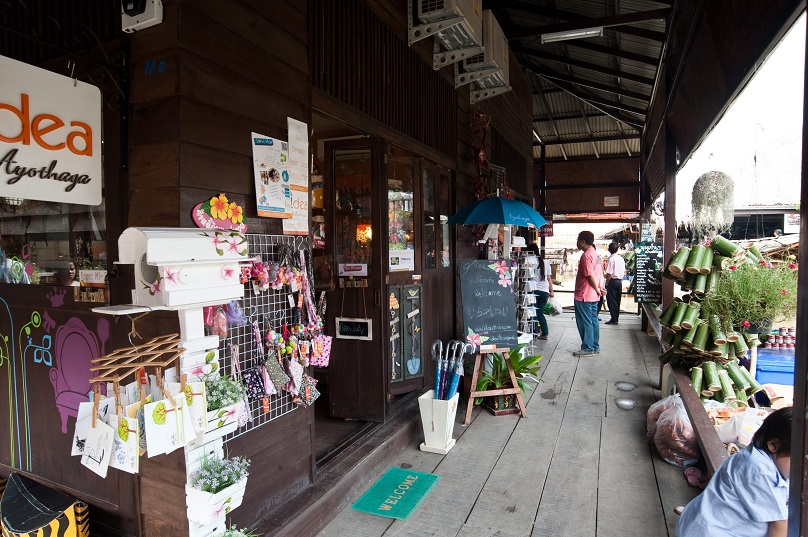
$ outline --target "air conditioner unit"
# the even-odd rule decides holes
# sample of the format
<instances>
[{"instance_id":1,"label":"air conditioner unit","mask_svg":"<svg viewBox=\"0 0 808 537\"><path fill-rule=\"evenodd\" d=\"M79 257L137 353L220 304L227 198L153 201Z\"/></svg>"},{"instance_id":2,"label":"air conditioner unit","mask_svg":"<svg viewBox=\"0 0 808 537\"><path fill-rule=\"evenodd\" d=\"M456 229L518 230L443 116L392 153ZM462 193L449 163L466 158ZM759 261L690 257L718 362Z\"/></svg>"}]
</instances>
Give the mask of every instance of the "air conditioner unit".
<instances>
[{"instance_id":1,"label":"air conditioner unit","mask_svg":"<svg viewBox=\"0 0 808 537\"><path fill-rule=\"evenodd\" d=\"M463 60L463 70L473 77L473 72L489 71L493 69L497 71L484 76L476 77L474 81L481 89L509 85L509 49L507 41L501 28L491 10L484 10L482 19L483 39L483 52Z\"/></svg>"},{"instance_id":2,"label":"air conditioner unit","mask_svg":"<svg viewBox=\"0 0 808 537\"><path fill-rule=\"evenodd\" d=\"M408 0L408 41L409 45L427 37L435 36L435 53L433 57L433 67L437 70L444 66L457 62L482 51L482 11L481 0ZM441 46L447 51L441 53Z\"/></svg>"}]
</instances>

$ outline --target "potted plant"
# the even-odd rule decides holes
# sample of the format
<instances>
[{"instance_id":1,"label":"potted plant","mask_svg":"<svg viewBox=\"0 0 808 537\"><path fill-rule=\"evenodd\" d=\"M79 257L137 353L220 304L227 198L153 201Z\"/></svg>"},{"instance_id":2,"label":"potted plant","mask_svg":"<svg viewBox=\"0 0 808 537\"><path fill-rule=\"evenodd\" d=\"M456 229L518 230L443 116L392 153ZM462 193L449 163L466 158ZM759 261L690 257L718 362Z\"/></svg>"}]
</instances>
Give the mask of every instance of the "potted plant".
<instances>
[{"instance_id":1,"label":"potted plant","mask_svg":"<svg viewBox=\"0 0 808 537\"><path fill-rule=\"evenodd\" d=\"M223 458L215 456L204 456L200 467L190 474L186 488L186 496L189 520L202 524L207 524L214 521L218 517L228 513L241 504L246 486L248 474L249 461L243 457Z\"/></svg>"},{"instance_id":2,"label":"potted plant","mask_svg":"<svg viewBox=\"0 0 808 537\"><path fill-rule=\"evenodd\" d=\"M506 361L502 353L492 353L492 367L490 372L484 369L477 381L476 391L483 391L512 386L511 380ZM508 355L519 387L524 395L527 389L532 389L522 378L527 375L537 376L539 368L538 363L543 355L528 355L521 350L527 345L521 344L509 351ZM500 395L475 398L474 404L481 404L495 415L511 414L519 412L514 395Z\"/></svg>"},{"instance_id":3,"label":"potted plant","mask_svg":"<svg viewBox=\"0 0 808 537\"><path fill-rule=\"evenodd\" d=\"M238 528L234 525L232 525L222 533L217 535L217 537L259 537L259 535L252 532L245 528L241 529Z\"/></svg>"},{"instance_id":4,"label":"potted plant","mask_svg":"<svg viewBox=\"0 0 808 537\"><path fill-rule=\"evenodd\" d=\"M706 315L718 315L725 330L736 330L755 331L755 327L770 328L773 321L792 319L796 314L797 292L797 267L792 261L773 262L767 258L755 263L741 263L737 265L730 265L719 274L717 283L711 292L706 294L701 303Z\"/></svg>"},{"instance_id":5,"label":"potted plant","mask_svg":"<svg viewBox=\"0 0 808 537\"><path fill-rule=\"evenodd\" d=\"M207 406L207 438L209 433L215 433L211 436L222 436L231 432L237 428L239 409L246 397L246 388L241 382L229 376L223 376L214 371L204 377Z\"/></svg>"}]
</instances>

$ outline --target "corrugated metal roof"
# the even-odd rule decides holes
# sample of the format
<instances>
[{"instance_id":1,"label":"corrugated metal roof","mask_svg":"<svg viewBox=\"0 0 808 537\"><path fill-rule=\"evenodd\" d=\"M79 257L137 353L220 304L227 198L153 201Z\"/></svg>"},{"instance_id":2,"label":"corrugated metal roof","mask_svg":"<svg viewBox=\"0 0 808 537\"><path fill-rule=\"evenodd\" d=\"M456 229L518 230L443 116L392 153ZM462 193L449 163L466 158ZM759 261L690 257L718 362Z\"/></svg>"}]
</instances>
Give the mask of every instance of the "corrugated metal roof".
<instances>
[{"instance_id":1,"label":"corrugated metal roof","mask_svg":"<svg viewBox=\"0 0 808 537\"><path fill-rule=\"evenodd\" d=\"M615 12L615 2L603 0L524 0L497 8L496 13L505 32L513 52L524 68L533 91L534 130L546 145L545 152L546 159L595 158L618 155L638 155L640 148L639 134L645 121L645 114L656 77L662 42L656 38L664 36L667 20L658 17L670 8L670 4L648 0L621 0ZM602 37L541 44L541 28L557 29L572 25L581 28L598 25L598 20L607 18L607 23ZM534 156L540 157L541 147L534 147ZM643 20L648 11L656 18Z\"/></svg>"}]
</instances>

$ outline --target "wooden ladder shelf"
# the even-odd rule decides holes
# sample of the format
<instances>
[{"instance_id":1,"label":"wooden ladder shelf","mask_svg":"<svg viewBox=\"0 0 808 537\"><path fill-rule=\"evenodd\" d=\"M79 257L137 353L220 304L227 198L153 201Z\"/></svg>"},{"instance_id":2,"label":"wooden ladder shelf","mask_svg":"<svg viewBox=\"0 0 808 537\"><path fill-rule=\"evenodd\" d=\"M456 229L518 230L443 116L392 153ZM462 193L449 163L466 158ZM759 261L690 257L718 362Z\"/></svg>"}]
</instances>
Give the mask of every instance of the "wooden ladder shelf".
<instances>
[{"instance_id":1,"label":"wooden ladder shelf","mask_svg":"<svg viewBox=\"0 0 808 537\"><path fill-rule=\"evenodd\" d=\"M527 410L510 360L508 348L498 348L494 349L480 350L476 353L471 382L471 391L467 405L464 426L467 426L470 422L474 399L478 397L507 395L512 394L516 396L517 404L521 413L522 417L527 417ZM475 391L476 386L485 362L483 355L493 353L501 353L505 358L512 385L510 388L503 388L481 391Z\"/></svg>"}]
</instances>

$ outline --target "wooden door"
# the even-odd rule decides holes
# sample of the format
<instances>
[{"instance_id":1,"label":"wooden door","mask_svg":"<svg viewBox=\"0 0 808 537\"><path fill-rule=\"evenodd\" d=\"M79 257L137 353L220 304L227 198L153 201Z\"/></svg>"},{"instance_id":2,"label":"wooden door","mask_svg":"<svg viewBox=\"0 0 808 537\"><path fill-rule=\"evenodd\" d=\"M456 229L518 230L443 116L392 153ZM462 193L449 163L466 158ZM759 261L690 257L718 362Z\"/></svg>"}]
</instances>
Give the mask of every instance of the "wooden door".
<instances>
[{"instance_id":1,"label":"wooden door","mask_svg":"<svg viewBox=\"0 0 808 537\"><path fill-rule=\"evenodd\" d=\"M325 191L326 255L331 263L334 282L333 290L327 292L327 334L334 336L328 373L330 413L335 417L372 421L384 421L386 412L386 370L384 361L386 333L381 312L383 277L382 252L378 236L384 216L379 185L384 170L380 139L365 139L325 143L326 162ZM362 319L362 321L343 321L341 326L348 327L340 335L337 328L337 319ZM352 333L352 324L360 329Z\"/></svg>"}]
</instances>

